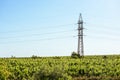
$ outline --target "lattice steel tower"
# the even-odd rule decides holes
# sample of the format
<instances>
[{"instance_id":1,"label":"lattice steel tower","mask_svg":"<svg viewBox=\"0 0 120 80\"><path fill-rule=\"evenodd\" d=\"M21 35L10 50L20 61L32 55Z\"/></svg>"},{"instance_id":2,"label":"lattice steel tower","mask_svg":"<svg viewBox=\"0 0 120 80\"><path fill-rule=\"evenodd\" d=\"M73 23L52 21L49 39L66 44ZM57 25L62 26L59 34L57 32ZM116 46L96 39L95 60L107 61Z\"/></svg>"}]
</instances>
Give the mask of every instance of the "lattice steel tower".
<instances>
[{"instance_id":1,"label":"lattice steel tower","mask_svg":"<svg viewBox=\"0 0 120 80\"><path fill-rule=\"evenodd\" d=\"M84 50L83 37L83 28L84 30L83 25L82 15L80 14L78 22L78 51L77 51L80 56L84 56Z\"/></svg>"}]
</instances>

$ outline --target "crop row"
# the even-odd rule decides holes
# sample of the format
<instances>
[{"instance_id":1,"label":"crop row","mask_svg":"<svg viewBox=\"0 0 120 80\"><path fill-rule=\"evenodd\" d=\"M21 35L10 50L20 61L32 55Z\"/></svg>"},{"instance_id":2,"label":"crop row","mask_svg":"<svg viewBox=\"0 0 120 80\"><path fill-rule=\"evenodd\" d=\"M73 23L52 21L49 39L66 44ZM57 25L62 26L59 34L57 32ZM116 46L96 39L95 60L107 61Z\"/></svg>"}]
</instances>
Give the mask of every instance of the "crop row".
<instances>
[{"instance_id":1,"label":"crop row","mask_svg":"<svg viewBox=\"0 0 120 80\"><path fill-rule=\"evenodd\" d=\"M58 57L44 58L40 57L36 58L1 58L0 61L0 80L67 80L81 78L81 79L83 78L88 79L86 78L91 78L91 77L100 79L100 77L104 77L113 78L115 79L120 78L120 56L86 56L88 57L73 59L75 58L65 57Z\"/></svg>"}]
</instances>

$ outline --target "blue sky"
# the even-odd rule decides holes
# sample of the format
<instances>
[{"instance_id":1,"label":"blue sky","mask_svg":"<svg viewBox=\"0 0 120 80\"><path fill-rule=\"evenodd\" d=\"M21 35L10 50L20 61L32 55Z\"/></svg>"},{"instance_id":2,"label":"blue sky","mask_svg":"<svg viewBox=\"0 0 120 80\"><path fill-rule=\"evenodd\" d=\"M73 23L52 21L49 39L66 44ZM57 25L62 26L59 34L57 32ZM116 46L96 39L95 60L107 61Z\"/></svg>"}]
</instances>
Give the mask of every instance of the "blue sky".
<instances>
[{"instance_id":1,"label":"blue sky","mask_svg":"<svg viewBox=\"0 0 120 80\"><path fill-rule=\"evenodd\" d=\"M84 39L85 55L96 55L115 54L119 54L120 52L120 36L119 38L120 32L119 33L120 27L120 23L119 25L120 19L120 4L119 6L120 0L0 0L0 57L11 57L9 56L23 57L35 55L40 56L62 56L71 55L72 50L73 51L77 51L77 37L73 37L78 35L77 34L77 23L79 15L81 12L84 22L84 28L85 26L84 33Z\"/></svg>"}]
</instances>

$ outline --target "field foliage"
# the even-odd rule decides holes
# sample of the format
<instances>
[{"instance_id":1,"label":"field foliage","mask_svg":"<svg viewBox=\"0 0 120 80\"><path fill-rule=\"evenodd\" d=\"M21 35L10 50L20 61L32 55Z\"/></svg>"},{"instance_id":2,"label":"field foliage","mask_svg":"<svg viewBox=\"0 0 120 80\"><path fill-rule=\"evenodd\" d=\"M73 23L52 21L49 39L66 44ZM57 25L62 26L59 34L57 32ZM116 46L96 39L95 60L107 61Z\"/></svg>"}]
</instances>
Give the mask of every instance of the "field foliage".
<instances>
[{"instance_id":1,"label":"field foliage","mask_svg":"<svg viewBox=\"0 0 120 80\"><path fill-rule=\"evenodd\" d=\"M88 80L119 80L120 78L120 56L118 55L113 55L109 56L86 56L81 58L63 57L40 57L22 58L14 58L16 57L10 58L0 58L0 80Z\"/></svg>"}]
</instances>

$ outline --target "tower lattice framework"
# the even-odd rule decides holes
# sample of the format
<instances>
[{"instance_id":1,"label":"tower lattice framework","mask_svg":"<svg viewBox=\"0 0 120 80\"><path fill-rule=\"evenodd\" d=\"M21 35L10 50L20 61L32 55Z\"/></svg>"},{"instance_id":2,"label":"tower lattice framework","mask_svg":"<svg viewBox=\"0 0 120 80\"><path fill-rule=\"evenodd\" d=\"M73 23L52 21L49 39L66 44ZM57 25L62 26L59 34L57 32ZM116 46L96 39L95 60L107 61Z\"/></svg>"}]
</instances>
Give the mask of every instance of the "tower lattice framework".
<instances>
[{"instance_id":1,"label":"tower lattice framework","mask_svg":"<svg viewBox=\"0 0 120 80\"><path fill-rule=\"evenodd\" d=\"M78 51L77 51L80 56L84 56L84 50L83 37L83 28L84 30L83 26L83 22L82 15L80 14L78 22Z\"/></svg>"}]
</instances>

